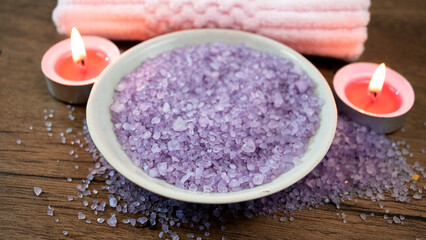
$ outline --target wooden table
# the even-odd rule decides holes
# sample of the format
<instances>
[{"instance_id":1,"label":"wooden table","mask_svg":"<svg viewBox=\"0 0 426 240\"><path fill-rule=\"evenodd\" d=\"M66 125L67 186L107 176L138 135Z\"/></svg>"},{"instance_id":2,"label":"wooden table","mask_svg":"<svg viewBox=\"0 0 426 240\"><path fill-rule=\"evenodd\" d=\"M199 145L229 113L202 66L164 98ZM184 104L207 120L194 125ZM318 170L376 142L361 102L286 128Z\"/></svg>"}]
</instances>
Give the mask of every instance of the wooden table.
<instances>
[{"instance_id":1,"label":"wooden table","mask_svg":"<svg viewBox=\"0 0 426 240\"><path fill-rule=\"evenodd\" d=\"M160 230L152 227L133 227L119 223L115 229L104 224L88 224L76 218L79 211L86 213L90 219L95 220L94 213L82 205L81 200L67 202L67 196L77 194L76 184L88 174L88 170L93 164L90 154L79 150L80 158L74 159L69 155L69 151L76 148L69 143L62 145L58 133L70 127L76 131L82 129L85 112L85 106L76 106L73 114L77 119L73 121L68 118L68 109L65 104L54 99L48 91L39 65L44 52L55 43L65 38L57 33L51 19L51 13L57 1L2 0L0 7L0 101L1 105L0 122L0 239L47 239L66 238L60 232L67 230L70 238L105 239L156 239ZM312 211L305 210L297 213L294 222L281 223L277 219L262 217L228 222L226 232L222 233L218 227L211 230L211 239L216 239L224 235L229 239L370 239L414 239L418 237L426 238L426 198L406 204L396 203L389 196L384 203L392 214L403 214L407 219L404 226L388 223L383 218L384 211L378 208L378 204L363 200L356 202L345 202L339 211L334 205L328 204ZM409 159L410 163L417 161L426 168L426 155L421 153L421 149L426 148L426 114L426 69L423 64L426 59L426 1L422 0L401 1L397 0L376 1L371 6L371 22L369 26L369 39L366 44L366 51L358 61L379 62L383 61L409 79L416 92L416 102L404 124L405 131L398 131L388 136L396 140L407 140L415 157ZM346 63L337 60L318 58L310 58L330 82L335 72ZM44 110L54 109L52 137L49 137L45 125ZM362 212L375 212L376 216L363 221L358 215ZM44 192L37 198L33 191L34 186L41 186ZM348 223L344 224L341 218L335 215L344 211L348 216ZM197 232L184 227L176 230L182 237L188 232ZM55 208L55 216L47 216L46 212L48 204ZM118 43L125 50L133 43ZM106 193L102 190L97 197L106 199ZM95 185L98 190L103 181L97 181ZM420 178L421 185L426 183L425 178ZM110 208L103 216L109 216ZM55 217L60 218L58 223L54 222ZM17 139L21 139L22 143L17 145ZM72 178L72 182L67 181L68 176Z\"/></svg>"}]
</instances>

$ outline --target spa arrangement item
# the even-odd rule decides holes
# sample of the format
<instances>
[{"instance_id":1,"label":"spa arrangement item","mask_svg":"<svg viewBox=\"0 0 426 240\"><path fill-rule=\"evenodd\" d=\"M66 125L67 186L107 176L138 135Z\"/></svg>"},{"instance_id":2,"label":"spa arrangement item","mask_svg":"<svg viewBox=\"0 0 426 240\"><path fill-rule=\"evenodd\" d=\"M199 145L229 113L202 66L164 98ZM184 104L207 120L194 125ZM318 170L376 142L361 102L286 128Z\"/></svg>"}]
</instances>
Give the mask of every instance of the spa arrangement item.
<instances>
[{"instance_id":1,"label":"spa arrangement item","mask_svg":"<svg viewBox=\"0 0 426 240\"><path fill-rule=\"evenodd\" d=\"M77 27L83 34L103 36L114 40L145 40L162 34L184 29L213 28L222 28L242 30L266 36L281 42L303 54L322 56L353 60L357 58L362 54L367 36L367 26L370 16L369 12L370 0L321 0L301 0L297 1L289 0L272 1L256 0L242 2L238 0L168 0L158 1L136 0L109 0L105 1L93 0L59 0L52 17L60 33L69 34L72 27Z\"/></svg>"},{"instance_id":2,"label":"spa arrangement item","mask_svg":"<svg viewBox=\"0 0 426 240\"><path fill-rule=\"evenodd\" d=\"M382 64L380 66L377 64L360 62L347 65L342 68L334 75L333 86L336 95L336 99L339 110L343 111L352 119L366 126L379 133L389 133L398 130L403 124L405 118L414 103L415 97L413 89L409 82L400 74Z\"/></svg>"},{"instance_id":3,"label":"spa arrangement item","mask_svg":"<svg viewBox=\"0 0 426 240\"><path fill-rule=\"evenodd\" d=\"M232 30L188 30L164 35L144 42L127 51L115 62L106 69L94 86L87 105L87 123L92 139L107 161L126 178L147 190L166 197L190 202L205 203L225 203L238 202L266 196L286 188L304 177L321 161L331 144L336 127L337 111L331 90L320 72L308 61L295 51L276 41L254 34ZM201 183L200 171L205 171L205 179L210 175L217 185ZM197 154L204 154L207 158L203 161L197 162ZM291 131L278 132L274 129L285 126ZM229 141L228 145L220 143L220 138ZM251 67L255 76L248 78ZM222 155L223 162L213 160ZM307 131L299 131L302 123ZM185 153L194 155L183 159ZM279 145L276 149L270 149L273 144ZM256 109L264 113L262 118ZM263 132L269 138L262 138ZM207 137L208 133L218 133ZM135 148L146 149L141 152ZM256 161L250 157L261 159ZM249 119L253 120L247 125Z\"/></svg>"},{"instance_id":4,"label":"spa arrangement item","mask_svg":"<svg viewBox=\"0 0 426 240\"><path fill-rule=\"evenodd\" d=\"M118 48L114 43L107 39L95 36L87 36L81 37L78 31L74 28L72 31L71 38L62 41L49 48L42 58L41 67L46 79L46 83L50 93L57 99L67 103L78 104L82 104L86 103L93 85L96 80L106 66L119 57L120 53Z\"/></svg>"}]
</instances>

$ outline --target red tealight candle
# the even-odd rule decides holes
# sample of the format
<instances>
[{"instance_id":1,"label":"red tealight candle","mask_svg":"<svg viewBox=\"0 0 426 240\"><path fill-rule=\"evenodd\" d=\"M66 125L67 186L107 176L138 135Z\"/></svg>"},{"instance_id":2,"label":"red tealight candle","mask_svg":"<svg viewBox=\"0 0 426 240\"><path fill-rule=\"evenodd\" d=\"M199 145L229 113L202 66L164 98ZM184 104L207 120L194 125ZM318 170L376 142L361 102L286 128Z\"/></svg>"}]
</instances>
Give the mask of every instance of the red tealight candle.
<instances>
[{"instance_id":1,"label":"red tealight candle","mask_svg":"<svg viewBox=\"0 0 426 240\"><path fill-rule=\"evenodd\" d=\"M85 67L81 67L73 61L71 54L65 54L65 56L59 59L55 66L55 71L62 77L71 81L79 81L91 79L97 77L104 69L108 65L110 61L109 57L104 53L97 50L88 50L86 54L88 60L85 62Z\"/></svg>"},{"instance_id":2,"label":"red tealight candle","mask_svg":"<svg viewBox=\"0 0 426 240\"><path fill-rule=\"evenodd\" d=\"M336 100L339 110L344 112L354 120L369 127L374 130L380 133L387 133L392 132L401 127L406 115L413 105L414 101L414 92L408 81L402 76L393 70L388 68L383 64L379 65L370 63L354 63L346 66L339 70L336 74L333 81L333 85L336 95Z\"/></svg>"},{"instance_id":3,"label":"red tealight candle","mask_svg":"<svg viewBox=\"0 0 426 240\"><path fill-rule=\"evenodd\" d=\"M347 88L345 92L347 97L350 102L359 108L367 112L375 113L380 114L390 113L396 111L401 105L401 101L399 96L398 91L388 84L384 84L382 89L380 93L380 97L377 97L377 99L373 99L367 91L369 83L369 80L365 81L361 81L350 83Z\"/></svg>"},{"instance_id":4,"label":"red tealight candle","mask_svg":"<svg viewBox=\"0 0 426 240\"><path fill-rule=\"evenodd\" d=\"M395 112L401 105L401 101L398 90L393 87L385 82L385 65L381 64L376 70L371 79L356 79L349 83L348 84L345 90L345 93L348 100L357 107L367 112L378 114L383 114Z\"/></svg>"},{"instance_id":5,"label":"red tealight candle","mask_svg":"<svg viewBox=\"0 0 426 240\"><path fill-rule=\"evenodd\" d=\"M42 61L42 70L46 77L46 83L51 94L58 99L68 103L86 103L92 86L98 77L102 72L115 58L119 57L119 50L112 42L104 38L89 36L82 37L74 27L71 33L71 38L60 42L51 47L44 55Z\"/></svg>"}]
</instances>

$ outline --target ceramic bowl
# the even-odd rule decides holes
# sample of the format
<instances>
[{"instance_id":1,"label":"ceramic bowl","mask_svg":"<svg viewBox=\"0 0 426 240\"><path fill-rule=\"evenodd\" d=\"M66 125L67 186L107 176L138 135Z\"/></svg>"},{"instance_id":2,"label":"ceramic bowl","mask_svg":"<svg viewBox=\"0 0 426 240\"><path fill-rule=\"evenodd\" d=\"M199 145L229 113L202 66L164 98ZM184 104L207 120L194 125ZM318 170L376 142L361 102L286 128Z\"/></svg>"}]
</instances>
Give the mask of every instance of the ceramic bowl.
<instances>
[{"instance_id":1,"label":"ceramic bowl","mask_svg":"<svg viewBox=\"0 0 426 240\"><path fill-rule=\"evenodd\" d=\"M87 106L87 122L90 134L96 146L111 166L132 182L150 191L162 196L187 202L215 204L220 204L246 201L266 196L287 188L305 176L318 165L325 155L331 144L335 133L337 121L337 110L331 89L325 79L315 66L300 54L288 47L274 40L254 34L234 30L212 29L205 29L201 30L186 30L160 36L143 42L133 47L124 53L112 64L107 67L96 82L91 92ZM316 94L324 101L320 113L320 125L315 134L310 140L307 150L301 159L300 163L290 170L284 173L269 183L235 192L221 193L207 193L182 189L176 187L163 180L151 177L140 168L136 167L128 156L121 148L113 129L110 107L113 102L114 89L124 75L132 71L148 59L153 58L164 52L189 45L210 43L223 42L234 44L244 44L250 48L272 53L288 59L296 66L302 69L316 84Z\"/></svg>"}]
</instances>

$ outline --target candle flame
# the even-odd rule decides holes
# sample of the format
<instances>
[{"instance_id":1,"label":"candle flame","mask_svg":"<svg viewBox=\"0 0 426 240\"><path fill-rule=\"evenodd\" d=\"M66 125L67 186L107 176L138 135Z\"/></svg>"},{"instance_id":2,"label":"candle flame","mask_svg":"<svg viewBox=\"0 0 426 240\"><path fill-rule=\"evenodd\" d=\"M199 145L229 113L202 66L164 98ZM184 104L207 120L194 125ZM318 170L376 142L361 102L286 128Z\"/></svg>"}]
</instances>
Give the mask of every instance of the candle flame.
<instances>
[{"instance_id":1,"label":"candle flame","mask_svg":"<svg viewBox=\"0 0 426 240\"><path fill-rule=\"evenodd\" d=\"M73 26L71 33L71 49L73 61L77 63L82 63L80 64L84 65L84 61L86 57L86 52L83 40L80 34L76 28L74 27Z\"/></svg>"},{"instance_id":2,"label":"candle flame","mask_svg":"<svg viewBox=\"0 0 426 240\"><path fill-rule=\"evenodd\" d=\"M369 84L368 89L369 92L375 94L373 95L379 94L383 86L385 79L386 67L384 63L383 63L378 66L373 75Z\"/></svg>"}]
</instances>

